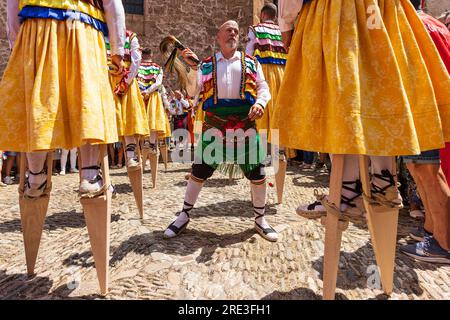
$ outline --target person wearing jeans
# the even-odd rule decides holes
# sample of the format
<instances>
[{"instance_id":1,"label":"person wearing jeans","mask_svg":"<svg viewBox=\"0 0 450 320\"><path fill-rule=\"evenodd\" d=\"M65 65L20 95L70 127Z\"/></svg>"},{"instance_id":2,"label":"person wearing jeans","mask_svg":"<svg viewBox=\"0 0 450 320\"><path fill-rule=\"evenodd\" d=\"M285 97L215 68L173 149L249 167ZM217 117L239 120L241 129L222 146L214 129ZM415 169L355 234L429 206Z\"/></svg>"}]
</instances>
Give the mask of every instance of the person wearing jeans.
<instances>
[{"instance_id":1,"label":"person wearing jeans","mask_svg":"<svg viewBox=\"0 0 450 320\"><path fill-rule=\"evenodd\" d=\"M419 260L434 263L446 263L450 264L450 189L440 166L440 159L439 150L431 150L415 156L408 156L404 157L404 161L416 183L419 194L424 204L425 210L424 240L416 244L401 246L400 251L409 256Z\"/></svg>"}]
</instances>

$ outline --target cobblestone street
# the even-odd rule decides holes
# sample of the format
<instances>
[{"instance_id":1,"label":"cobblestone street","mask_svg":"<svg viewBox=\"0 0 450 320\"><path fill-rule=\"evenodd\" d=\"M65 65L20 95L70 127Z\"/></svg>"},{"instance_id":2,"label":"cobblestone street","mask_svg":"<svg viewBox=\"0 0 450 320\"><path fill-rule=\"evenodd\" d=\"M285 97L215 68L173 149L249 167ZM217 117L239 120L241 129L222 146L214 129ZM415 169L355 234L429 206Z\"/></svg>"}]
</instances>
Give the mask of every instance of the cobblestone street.
<instances>
[{"instance_id":1,"label":"cobblestone street","mask_svg":"<svg viewBox=\"0 0 450 320\"><path fill-rule=\"evenodd\" d=\"M296 215L295 210L299 203L314 200L313 189L326 192L328 175L324 172L303 171L293 166L288 167L284 205L273 205L276 195L275 188L269 188L268 221L281 233L278 243L269 243L256 234L253 228L253 216L248 183L245 179L231 181L217 174L207 182L191 215L193 219L184 234L174 240L163 240L163 232L177 211L181 209L189 165L170 164L167 174L160 170L157 189L151 189L151 174L146 171L144 183L145 221L140 221L125 169L110 171L119 195L113 201L111 232L110 293L105 299L322 299L323 228L319 221L306 220ZM36 277L27 277L18 203L17 185L0 188L0 299L97 299L99 290L84 219L77 196L78 174L53 177L54 186L36 265ZM351 224L343 236L337 291L337 299L386 299L381 290L367 288L375 260L366 225ZM395 290L390 299L450 299L450 267L417 262L397 252L395 273ZM398 245L409 242L408 231L416 224L404 210L401 214L398 236Z\"/></svg>"}]
</instances>

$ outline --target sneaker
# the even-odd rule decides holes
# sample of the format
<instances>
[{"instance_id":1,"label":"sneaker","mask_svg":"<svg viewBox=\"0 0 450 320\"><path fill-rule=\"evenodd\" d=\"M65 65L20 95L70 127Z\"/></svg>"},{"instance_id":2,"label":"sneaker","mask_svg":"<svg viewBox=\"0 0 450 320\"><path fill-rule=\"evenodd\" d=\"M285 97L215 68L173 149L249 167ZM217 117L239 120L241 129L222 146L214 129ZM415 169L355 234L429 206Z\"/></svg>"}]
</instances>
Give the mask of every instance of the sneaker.
<instances>
[{"instance_id":1,"label":"sneaker","mask_svg":"<svg viewBox=\"0 0 450 320\"><path fill-rule=\"evenodd\" d=\"M432 263L446 264L450 264L450 252L442 248L434 238L432 235L426 234L423 241L415 244L407 245L400 247L400 251L408 256L420 261Z\"/></svg>"},{"instance_id":2,"label":"sneaker","mask_svg":"<svg viewBox=\"0 0 450 320\"><path fill-rule=\"evenodd\" d=\"M79 173L79 170L75 168L71 169L70 168L70 173Z\"/></svg>"},{"instance_id":3,"label":"sneaker","mask_svg":"<svg viewBox=\"0 0 450 320\"><path fill-rule=\"evenodd\" d=\"M325 167L325 163L319 162L317 162L315 166L316 169L320 169L319 170L324 168Z\"/></svg>"},{"instance_id":4,"label":"sneaker","mask_svg":"<svg viewBox=\"0 0 450 320\"><path fill-rule=\"evenodd\" d=\"M413 211L409 211L411 212L409 213L412 218L420 220L420 219L424 219L425 217L424 212L421 210L411 210Z\"/></svg>"},{"instance_id":5,"label":"sneaker","mask_svg":"<svg viewBox=\"0 0 450 320\"><path fill-rule=\"evenodd\" d=\"M66 175L66 171L62 170L64 171L60 171L59 174L60 175L64 175L62 176Z\"/></svg>"},{"instance_id":6,"label":"sneaker","mask_svg":"<svg viewBox=\"0 0 450 320\"><path fill-rule=\"evenodd\" d=\"M422 224L420 224L417 228L413 229L409 234L410 237L416 241L421 242L424 240L425 234L426 233L424 229L424 225Z\"/></svg>"},{"instance_id":7,"label":"sneaker","mask_svg":"<svg viewBox=\"0 0 450 320\"><path fill-rule=\"evenodd\" d=\"M276 242L278 239L278 234L272 227L264 228L255 221L255 230L266 240L272 242Z\"/></svg>"},{"instance_id":8,"label":"sneaker","mask_svg":"<svg viewBox=\"0 0 450 320\"><path fill-rule=\"evenodd\" d=\"M6 176L3 181L5 185L12 185L14 182L12 177L10 176Z\"/></svg>"}]
</instances>

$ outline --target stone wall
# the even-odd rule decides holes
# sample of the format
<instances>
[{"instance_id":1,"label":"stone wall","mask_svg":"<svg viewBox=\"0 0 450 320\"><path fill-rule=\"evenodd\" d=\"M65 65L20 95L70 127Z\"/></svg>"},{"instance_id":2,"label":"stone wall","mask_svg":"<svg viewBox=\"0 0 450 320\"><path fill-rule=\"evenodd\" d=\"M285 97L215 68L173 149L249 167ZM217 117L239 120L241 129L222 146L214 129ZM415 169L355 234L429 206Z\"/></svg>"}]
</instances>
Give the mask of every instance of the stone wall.
<instances>
[{"instance_id":1,"label":"stone wall","mask_svg":"<svg viewBox=\"0 0 450 320\"><path fill-rule=\"evenodd\" d=\"M426 3L428 13L429 13L434 16L438 16L444 12L446 10L450 10L450 0L427 0Z\"/></svg>"}]
</instances>

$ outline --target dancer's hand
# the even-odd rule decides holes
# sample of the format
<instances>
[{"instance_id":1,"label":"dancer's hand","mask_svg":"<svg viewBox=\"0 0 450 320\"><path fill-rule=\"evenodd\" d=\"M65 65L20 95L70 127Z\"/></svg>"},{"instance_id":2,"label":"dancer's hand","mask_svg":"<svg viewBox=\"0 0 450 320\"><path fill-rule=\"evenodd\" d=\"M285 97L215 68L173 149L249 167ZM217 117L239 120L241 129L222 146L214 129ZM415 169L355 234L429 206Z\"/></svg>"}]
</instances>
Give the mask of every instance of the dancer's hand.
<instances>
[{"instance_id":1,"label":"dancer's hand","mask_svg":"<svg viewBox=\"0 0 450 320\"><path fill-rule=\"evenodd\" d=\"M293 34L293 30L289 30L291 31L282 32L282 40L287 50L289 51L289 48L291 44Z\"/></svg>"},{"instance_id":2,"label":"dancer's hand","mask_svg":"<svg viewBox=\"0 0 450 320\"><path fill-rule=\"evenodd\" d=\"M181 53L185 62L195 70L199 69L198 68L198 65L192 60L199 60L198 56L190 49L188 48L184 50Z\"/></svg>"},{"instance_id":3,"label":"dancer's hand","mask_svg":"<svg viewBox=\"0 0 450 320\"><path fill-rule=\"evenodd\" d=\"M111 58L111 63L113 67L114 70L110 70L110 73L114 76L119 76L123 74L124 68L123 63L122 65L123 57L119 55L113 55Z\"/></svg>"},{"instance_id":4,"label":"dancer's hand","mask_svg":"<svg viewBox=\"0 0 450 320\"><path fill-rule=\"evenodd\" d=\"M256 104L251 107L251 108L248 116L250 120L254 121L262 118L264 114L264 109L261 105L257 104Z\"/></svg>"}]
</instances>

